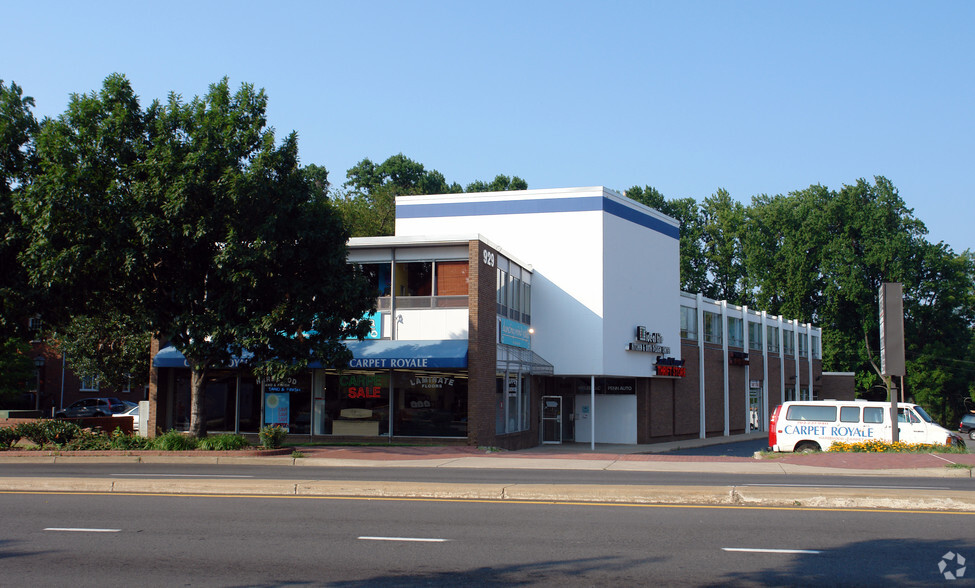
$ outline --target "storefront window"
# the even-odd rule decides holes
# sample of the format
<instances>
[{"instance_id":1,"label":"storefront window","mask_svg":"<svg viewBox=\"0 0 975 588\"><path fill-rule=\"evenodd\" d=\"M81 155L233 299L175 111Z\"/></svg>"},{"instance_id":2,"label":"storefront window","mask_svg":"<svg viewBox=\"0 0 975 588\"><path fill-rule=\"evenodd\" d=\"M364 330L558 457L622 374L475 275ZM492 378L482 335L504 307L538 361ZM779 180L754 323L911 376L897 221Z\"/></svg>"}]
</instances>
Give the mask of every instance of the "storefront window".
<instances>
[{"instance_id":1,"label":"storefront window","mask_svg":"<svg viewBox=\"0 0 975 588\"><path fill-rule=\"evenodd\" d=\"M266 381L263 386L264 398L264 425L277 424L286 427L290 434L303 434L307 435L311 433L311 373L307 372L298 376L281 381Z\"/></svg>"},{"instance_id":2,"label":"storefront window","mask_svg":"<svg viewBox=\"0 0 975 588\"><path fill-rule=\"evenodd\" d=\"M528 374L520 374L516 372L506 372L497 374L496 419L496 434L502 434L513 433L530 429L530 378Z\"/></svg>"},{"instance_id":3,"label":"storefront window","mask_svg":"<svg viewBox=\"0 0 975 588\"><path fill-rule=\"evenodd\" d=\"M375 373L369 372L350 371L339 374L332 373L326 375L324 396L325 400L324 421L320 429L323 434L349 436L379 436L388 434L389 396L389 374L385 372Z\"/></svg>"},{"instance_id":4,"label":"storefront window","mask_svg":"<svg viewBox=\"0 0 975 588\"><path fill-rule=\"evenodd\" d=\"M207 430L213 432L257 432L260 427L261 399L256 391L258 384L253 376L246 375L238 376L238 372L218 371L207 378L204 388L204 398L207 422ZM190 425L191 403L190 376L187 372L178 376L175 381L173 420L170 426L178 430L188 430Z\"/></svg>"},{"instance_id":5,"label":"storefront window","mask_svg":"<svg viewBox=\"0 0 975 588\"><path fill-rule=\"evenodd\" d=\"M467 416L468 382L465 376L455 373L424 373L394 372L394 436L444 437L467 437Z\"/></svg>"}]
</instances>

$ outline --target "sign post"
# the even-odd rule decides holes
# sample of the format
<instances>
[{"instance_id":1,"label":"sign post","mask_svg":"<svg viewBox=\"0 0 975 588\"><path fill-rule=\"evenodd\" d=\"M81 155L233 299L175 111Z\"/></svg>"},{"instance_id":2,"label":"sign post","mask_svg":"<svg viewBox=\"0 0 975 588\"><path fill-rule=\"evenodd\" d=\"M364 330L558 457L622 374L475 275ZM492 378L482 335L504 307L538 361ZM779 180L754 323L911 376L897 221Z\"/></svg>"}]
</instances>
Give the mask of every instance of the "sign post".
<instances>
[{"instance_id":1,"label":"sign post","mask_svg":"<svg viewBox=\"0 0 975 588\"><path fill-rule=\"evenodd\" d=\"M891 437L892 444L899 441L897 397L892 385L893 376L905 376L905 362L903 314L903 292L901 283L885 283L880 286L879 297L880 354L881 358L881 374L887 388L890 405L890 415L892 432Z\"/></svg>"}]
</instances>

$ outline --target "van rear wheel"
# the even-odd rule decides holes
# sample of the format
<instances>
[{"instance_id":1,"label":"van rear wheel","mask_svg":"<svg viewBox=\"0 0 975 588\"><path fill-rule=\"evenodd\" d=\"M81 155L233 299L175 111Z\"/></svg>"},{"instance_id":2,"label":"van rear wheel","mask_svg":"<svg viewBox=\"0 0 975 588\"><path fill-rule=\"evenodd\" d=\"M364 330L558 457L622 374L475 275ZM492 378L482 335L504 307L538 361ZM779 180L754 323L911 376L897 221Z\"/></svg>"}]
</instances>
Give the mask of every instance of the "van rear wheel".
<instances>
[{"instance_id":1,"label":"van rear wheel","mask_svg":"<svg viewBox=\"0 0 975 588\"><path fill-rule=\"evenodd\" d=\"M804 453L817 452L821 450L820 446L816 442L810 441L803 441L796 444L794 448L794 452L799 453Z\"/></svg>"}]
</instances>

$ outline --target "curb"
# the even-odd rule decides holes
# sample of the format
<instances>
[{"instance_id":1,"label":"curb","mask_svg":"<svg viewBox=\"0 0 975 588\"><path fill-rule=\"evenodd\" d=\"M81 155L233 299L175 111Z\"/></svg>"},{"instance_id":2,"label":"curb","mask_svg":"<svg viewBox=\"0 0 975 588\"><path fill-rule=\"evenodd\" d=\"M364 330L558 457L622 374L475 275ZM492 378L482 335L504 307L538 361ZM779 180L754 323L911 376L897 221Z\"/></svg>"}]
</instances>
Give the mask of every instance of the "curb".
<instances>
[{"instance_id":1,"label":"curb","mask_svg":"<svg viewBox=\"0 0 975 588\"><path fill-rule=\"evenodd\" d=\"M138 494L182 496L246 496L381 499L473 500L507 502L763 507L770 508L888 509L902 511L975 512L975 493L966 491L921 491L914 489L887 489L882 497L867 489L754 487L744 486L690 486L555 484L472 484L348 481L238 480L232 482L208 480L53 478L0 478L0 492Z\"/></svg>"}]
</instances>

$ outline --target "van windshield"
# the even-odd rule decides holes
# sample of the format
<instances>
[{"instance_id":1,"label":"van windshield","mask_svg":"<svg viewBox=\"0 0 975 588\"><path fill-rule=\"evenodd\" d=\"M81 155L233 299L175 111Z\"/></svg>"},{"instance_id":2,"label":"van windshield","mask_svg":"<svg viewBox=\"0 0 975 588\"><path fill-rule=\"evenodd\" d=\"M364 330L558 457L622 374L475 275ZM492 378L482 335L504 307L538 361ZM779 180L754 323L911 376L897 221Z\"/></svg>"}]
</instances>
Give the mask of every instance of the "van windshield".
<instances>
[{"instance_id":1,"label":"van windshield","mask_svg":"<svg viewBox=\"0 0 975 588\"><path fill-rule=\"evenodd\" d=\"M932 418L921 406L918 405L913 407L913 408L921 418L925 421L929 423L934 423L934 420Z\"/></svg>"}]
</instances>

